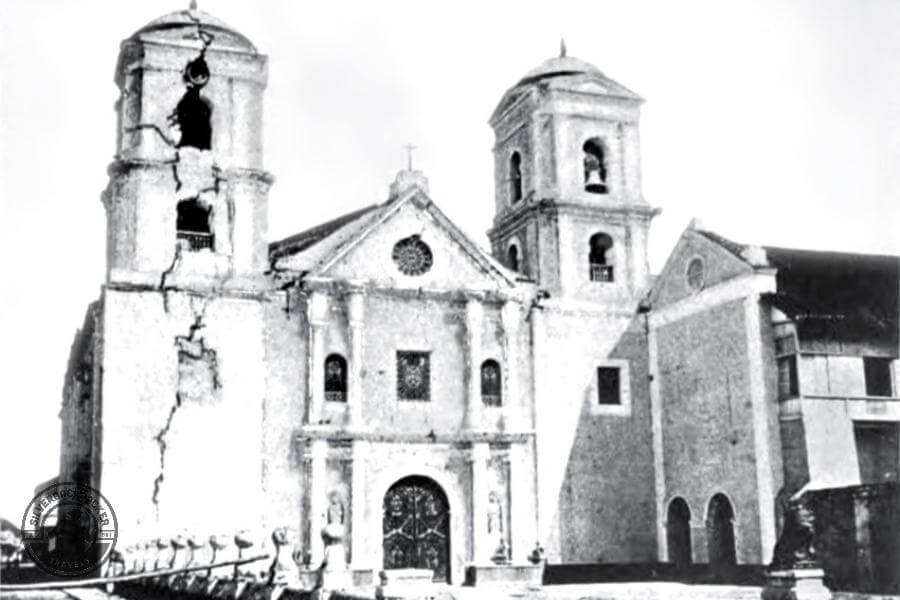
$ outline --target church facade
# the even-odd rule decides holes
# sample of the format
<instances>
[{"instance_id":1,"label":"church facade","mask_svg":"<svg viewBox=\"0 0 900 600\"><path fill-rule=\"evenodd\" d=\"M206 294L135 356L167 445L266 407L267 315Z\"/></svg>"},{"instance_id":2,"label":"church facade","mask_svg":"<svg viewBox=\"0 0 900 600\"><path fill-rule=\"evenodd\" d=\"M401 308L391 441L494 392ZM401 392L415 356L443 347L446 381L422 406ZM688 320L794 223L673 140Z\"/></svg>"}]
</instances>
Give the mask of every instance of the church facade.
<instances>
[{"instance_id":1,"label":"church facade","mask_svg":"<svg viewBox=\"0 0 900 600\"><path fill-rule=\"evenodd\" d=\"M748 280L736 309L746 324L730 332L730 316L708 332L733 334L741 347L724 388L715 383L689 389L680 384L684 367L672 362L705 325L674 333L673 324L711 309L704 299L740 270L736 268L679 296L675 266L652 282L646 248L654 210L642 196L639 137L640 97L587 63L564 54L544 62L506 92L489 120L495 132L496 209L488 251L457 228L431 198L422 172L400 171L383 203L364 207L275 243L267 240L267 194L274 178L263 167L261 108L267 77L266 59L245 37L206 13L188 9L155 19L123 42L115 75L119 90L117 151L103 199L107 217L107 279L73 345L63 404L60 479L90 483L116 507L123 546L181 533L200 536L243 530L263 545L274 527L290 527L302 562L315 568L326 555L322 533L341 542L353 570L429 567L441 581L461 582L467 565L524 564L539 545L550 562L654 562L684 551L683 521L666 517L683 482L702 477L695 504L725 499L717 520L688 517L688 556L703 563L710 555L697 530L712 526L715 544L731 544L732 561L768 562L776 531L776 496L783 487L781 448L796 435L779 423L778 376L764 287ZM712 464L726 442L737 449L728 466L691 474L672 442L697 429L670 412L680 401L693 411L698 388L710 399L706 422L717 431L741 431L737 443L714 438L698 451ZM880 352L895 379L897 351L887 343ZM736 411L720 424L722 388ZM713 382L720 372L690 376ZM698 353L703 365L718 360Z\"/></svg>"}]
</instances>

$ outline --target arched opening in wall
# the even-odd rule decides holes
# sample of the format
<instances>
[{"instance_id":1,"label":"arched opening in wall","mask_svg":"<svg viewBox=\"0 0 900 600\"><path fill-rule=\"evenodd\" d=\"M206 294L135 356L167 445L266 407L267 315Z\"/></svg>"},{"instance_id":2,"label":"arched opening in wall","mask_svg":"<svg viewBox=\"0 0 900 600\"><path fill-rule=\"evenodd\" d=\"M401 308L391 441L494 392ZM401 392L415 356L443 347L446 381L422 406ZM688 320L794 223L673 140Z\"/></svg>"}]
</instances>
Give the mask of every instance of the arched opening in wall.
<instances>
[{"instance_id":1,"label":"arched opening in wall","mask_svg":"<svg viewBox=\"0 0 900 600\"><path fill-rule=\"evenodd\" d=\"M176 233L178 243L180 247L193 251L205 249L212 249L214 245L214 237L211 230L211 208L200 203L196 197L181 201L177 204Z\"/></svg>"},{"instance_id":2,"label":"arched opening in wall","mask_svg":"<svg viewBox=\"0 0 900 600\"><path fill-rule=\"evenodd\" d=\"M502 381L500 364L496 360L490 359L483 362L481 366L481 395L483 404L487 406L502 406Z\"/></svg>"},{"instance_id":3,"label":"arched opening in wall","mask_svg":"<svg viewBox=\"0 0 900 600\"><path fill-rule=\"evenodd\" d=\"M208 151L211 147L212 128L211 123L212 108L209 102L201 96L199 87L189 86L186 92L177 105L171 120L177 125L180 131L180 137L176 147L191 147Z\"/></svg>"},{"instance_id":4,"label":"arched opening in wall","mask_svg":"<svg viewBox=\"0 0 900 600\"><path fill-rule=\"evenodd\" d=\"M324 381L325 400L333 402L345 402L347 391L347 362L344 357L338 354L331 354L326 357L324 365L325 376Z\"/></svg>"},{"instance_id":5,"label":"arched opening in wall","mask_svg":"<svg viewBox=\"0 0 900 600\"><path fill-rule=\"evenodd\" d=\"M383 569L405 569L409 568L428 569L433 572L435 581L449 582L450 570L450 513L448 499L441 487L432 479L422 476L410 476L396 482L386 492L383 503Z\"/></svg>"},{"instance_id":6,"label":"arched opening in wall","mask_svg":"<svg viewBox=\"0 0 900 600\"><path fill-rule=\"evenodd\" d=\"M509 246L507 253L507 265L510 269L514 271L519 272L520 264L519 252L518 247L515 243Z\"/></svg>"},{"instance_id":7,"label":"arched opening in wall","mask_svg":"<svg viewBox=\"0 0 900 600\"><path fill-rule=\"evenodd\" d=\"M588 140L583 144L584 184L584 190L590 193L601 194L608 194L606 154L603 142L600 138L595 137Z\"/></svg>"},{"instance_id":8,"label":"arched opening in wall","mask_svg":"<svg viewBox=\"0 0 900 600\"><path fill-rule=\"evenodd\" d=\"M685 500L680 497L676 497L670 502L667 513L666 528L668 555L668 560L673 563L679 568L692 564L692 553L690 523L690 510Z\"/></svg>"},{"instance_id":9,"label":"arched opening in wall","mask_svg":"<svg viewBox=\"0 0 900 600\"><path fill-rule=\"evenodd\" d=\"M706 522L707 541L710 567L714 576L719 580L726 580L731 569L736 563L736 555L734 525L734 512L731 503L724 494L718 493L711 498L708 506Z\"/></svg>"},{"instance_id":10,"label":"arched opening in wall","mask_svg":"<svg viewBox=\"0 0 900 600\"><path fill-rule=\"evenodd\" d=\"M614 276L613 267L610 254L613 246L613 240L608 234L602 233L596 233L589 239L589 277L591 281L606 282L610 282L614 281Z\"/></svg>"},{"instance_id":11,"label":"arched opening in wall","mask_svg":"<svg viewBox=\"0 0 900 600\"><path fill-rule=\"evenodd\" d=\"M516 150L511 156L509 162L510 199L512 203L517 202L522 199L523 192L522 187L521 156Z\"/></svg>"}]
</instances>

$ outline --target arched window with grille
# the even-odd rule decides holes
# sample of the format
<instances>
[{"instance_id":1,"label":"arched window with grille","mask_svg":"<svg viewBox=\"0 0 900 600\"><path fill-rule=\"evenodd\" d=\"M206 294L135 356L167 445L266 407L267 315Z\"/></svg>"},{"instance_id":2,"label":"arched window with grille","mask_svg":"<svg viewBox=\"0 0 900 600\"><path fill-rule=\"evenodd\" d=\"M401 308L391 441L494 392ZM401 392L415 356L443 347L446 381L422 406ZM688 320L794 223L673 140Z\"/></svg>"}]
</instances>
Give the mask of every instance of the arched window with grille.
<instances>
[{"instance_id":1,"label":"arched window with grille","mask_svg":"<svg viewBox=\"0 0 900 600\"><path fill-rule=\"evenodd\" d=\"M326 358L324 367L325 371L324 385L325 391L325 400L333 402L345 402L347 389L347 363L343 356L336 354L331 354Z\"/></svg>"},{"instance_id":2,"label":"arched window with grille","mask_svg":"<svg viewBox=\"0 0 900 600\"><path fill-rule=\"evenodd\" d=\"M604 194L608 193L606 153L604 144L600 138L595 137L588 140L583 144L584 184L584 188L586 192L597 194Z\"/></svg>"},{"instance_id":3,"label":"arched window with grille","mask_svg":"<svg viewBox=\"0 0 900 600\"><path fill-rule=\"evenodd\" d=\"M611 252L613 245L613 240L608 234L602 233L596 233L589 239L589 277L591 281L606 282L610 282L614 281L614 272L611 257Z\"/></svg>"},{"instance_id":4,"label":"arched window with grille","mask_svg":"<svg viewBox=\"0 0 900 600\"><path fill-rule=\"evenodd\" d=\"M520 267L520 263L519 250L517 244L511 244L507 251L507 266L512 270L518 272Z\"/></svg>"},{"instance_id":5,"label":"arched window with grille","mask_svg":"<svg viewBox=\"0 0 900 600\"><path fill-rule=\"evenodd\" d=\"M509 172L510 192L511 202L514 203L520 201L523 195L522 182L521 157L518 152L513 152L509 161Z\"/></svg>"},{"instance_id":6,"label":"arched window with grille","mask_svg":"<svg viewBox=\"0 0 900 600\"><path fill-rule=\"evenodd\" d=\"M481 366L481 393L483 404L487 406L502 406L502 384L501 369L499 364L496 360L490 359L483 362Z\"/></svg>"}]
</instances>

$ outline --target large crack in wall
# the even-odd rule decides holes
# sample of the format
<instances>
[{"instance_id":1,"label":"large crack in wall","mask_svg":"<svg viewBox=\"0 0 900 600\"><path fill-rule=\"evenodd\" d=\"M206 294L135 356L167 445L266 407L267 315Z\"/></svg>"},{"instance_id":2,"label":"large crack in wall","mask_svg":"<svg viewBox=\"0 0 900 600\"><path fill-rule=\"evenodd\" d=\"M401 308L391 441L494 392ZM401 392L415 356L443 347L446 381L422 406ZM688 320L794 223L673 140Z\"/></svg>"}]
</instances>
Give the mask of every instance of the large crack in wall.
<instances>
[{"instance_id":1,"label":"large crack in wall","mask_svg":"<svg viewBox=\"0 0 900 600\"><path fill-rule=\"evenodd\" d=\"M205 327L204 321L208 301L205 301L199 311L194 310L194 318L189 327L187 335L177 335L174 339L178 360L178 370L175 397L164 424L154 437L159 451L159 471L154 480L152 502L159 516L159 497L165 477L166 469L166 456L168 448L168 438L176 415L185 404L192 403L200 405L216 401L222 386L219 373L218 355L215 349L209 347L202 331Z\"/></svg>"}]
</instances>

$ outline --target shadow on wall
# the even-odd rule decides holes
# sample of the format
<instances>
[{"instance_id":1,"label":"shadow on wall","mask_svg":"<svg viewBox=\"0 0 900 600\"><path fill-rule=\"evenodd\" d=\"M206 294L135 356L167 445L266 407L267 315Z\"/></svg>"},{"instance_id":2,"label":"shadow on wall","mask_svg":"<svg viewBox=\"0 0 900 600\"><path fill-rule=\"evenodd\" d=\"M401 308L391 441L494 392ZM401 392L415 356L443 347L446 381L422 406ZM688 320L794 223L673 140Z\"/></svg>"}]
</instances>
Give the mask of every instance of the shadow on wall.
<instances>
[{"instance_id":1,"label":"shadow on wall","mask_svg":"<svg viewBox=\"0 0 900 600\"><path fill-rule=\"evenodd\" d=\"M563 482L558 497L560 549L562 562L584 563L590 561L620 563L632 562L645 564L656 559L656 543L654 494L646 335L642 316L636 316L610 352L608 359L628 360L628 367L617 380L620 390L629 385L630 412L616 415L594 410L594 405L610 404L603 374L611 367L598 365L584 375L583 400ZM613 400L625 401L626 393L613 395Z\"/></svg>"}]
</instances>

